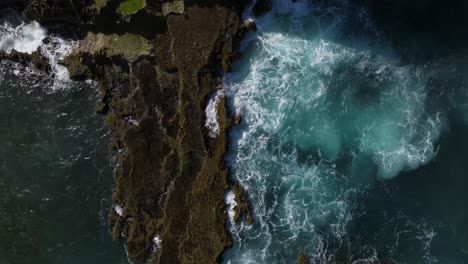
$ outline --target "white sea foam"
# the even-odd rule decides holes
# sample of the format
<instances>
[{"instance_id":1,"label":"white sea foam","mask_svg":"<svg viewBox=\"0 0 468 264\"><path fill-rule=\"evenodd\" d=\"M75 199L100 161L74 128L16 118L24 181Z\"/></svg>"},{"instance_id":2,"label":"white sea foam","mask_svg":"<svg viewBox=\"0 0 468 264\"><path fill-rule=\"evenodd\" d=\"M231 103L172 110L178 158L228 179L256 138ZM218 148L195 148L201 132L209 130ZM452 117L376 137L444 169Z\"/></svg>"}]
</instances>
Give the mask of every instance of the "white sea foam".
<instances>
[{"instance_id":1,"label":"white sea foam","mask_svg":"<svg viewBox=\"0 0 468 264\"><path fill-rule=\"evenodd\" d=\"M292 139L304 149L318 147L327 159L336 159L347 145L354 142L343 142L343 139L352 137L359 142L359 149L372 157L380 167L381 177L388 178L396 176L399 171L415 169L431 160L435 153L434 143L438 138L443 128L443 116L439 114L428 116L424 110L425 94L424 86L428 77L421 74L418 68L393 66L392 62L380 57L374 57L366 52L360 52L321 40L305 40L283 35L279 33L265 33L259 39L263 49L263 60L252 62L251 71L245 82L232 88L237 91L235 101L239 109L248 109L250 115L255 115L255 122L252 126L259 126L274 134L286 129L292 133ZM356 65L350 65L356 75L361 75L364 87L350 85L344 90L339 87L334 87L333 73L338 66L355 61ZM383 97L375 98L376 102L363 107L356 96L360 93L381 93ZM342 106L336 106L333 101L342 100ZM261 98L272 98L267 101L257 100ZM364 89L381 90L376 92ZM267 119L268 125L262 126ZM291 125L292 118L296 124ZM295 90L291 87L302 87ZM393 112L386 111L394 108ZM290 69L302 69L296 71Z\"/></svg>"},{"instance_id":2,"label":"white sea foam","mask_svg":"<svg viewBox=\"0 0 468 264\"><path fill-rule=\"evenodd\" d=\"M64 66L59 64L61 60L62 60L74 50L78 47L78 41L66 40L61 38L57 36L48 36L48 42L44 44L40 47L42 55L47 58L51 67L54 80L52 90L58 90L66 88L71 82L68 69Z\"/></svg>"},{"instance_id":3,"label":"white sea foam","mask_svg":"<svg viewBox=\"0 0 468 264\"><path fill-rule=\"evenodd\" d=\"M124 215L123 211L123 207L120 205L115 205L114 208L115 213L119 215L119 216L123 216Z\"/></svg>"},{"instance_id":4,"label":"white sea foam","mask_svg":"<svg viewBox=\"0 0 468 264\"><path fill-rule=\"evenodd\" d=\"M38 22L34 21L27 23L22 21L12 15L12 20L20 20L12 22L4 22L0 26L0 50L10 54L14 50L19 52L31 54L37 51L45 58L47 59L51 68L51 74L50 78L54 79L51 89L53 91L63 89L70 86L71 82L68 70L59 62L73 51L73 49L77 48L78 42L70 40L66 40L58 36L47 34L47 32ZM17 72L17 74L21 74L24 72Z\"/></svg>"},{"instance_id":5,"label":"white sea foam","mask_svg":"<svg viewBox=\"0 0 468 264\"><path fill-rule=\"evenodd\" d=\"M226 89L232 94L235 108L243 117L246 125L238 129L238 139L231 158L235 179L247 188L254 208L256 224L253 228L235 224L230 229L236 242L235 249L227 253L230 263L264 263L278 261L284 263L293 262L301 249L317 263L333 263L336 249L329 245L329 241L342 241L348 234L348 225L361 210L355 202L355 197L363 193L376 178L393 178L402 171L412 170L429 162L438 153L435 144L444 128L444 115L439 112L431 112L426 109L427 102L426 85L431 76L419 66L402 66L392 58L375 54L371 51L347 46L333 41L341 27L349 4L345 1L318 2L315 6L309 1L279 1L274 1L274 11L255 20L258 26L257 38L248 42L245 49L250 56L242 60L239 67L249 68L236 71L225 78ZM365 254L365 260L377 260L377 253L374 249ZM232 194L227 193L228 214L231 218ZM360 18L370 31L375 30L366 18ZM349 165L341 168L344 157L350 157ZM244 17L251 18L251 13L247 12Z\"/></svg>"},{"instance_id":6,"label":"white sea foam","mask_svg":"<svg viewBox=\"0 0 468 264\"><path fill-rule=\"evenodd\" d=\"M163 242L159 235L156 235L153 239L153 246L152 250L153 254L157 252L157 250L159 250L162 246L162 242Z\"/></svg>"},{"instance_id":7,"label":"white sea foam","mask_svg":"<svg viewBox=\"0 0 468 264\"><path fill-rule=\"evenodd\" d=\"M10 53L14 50L19 52L31 54L39 49L47 35L46 30L42 28L38 22L34 21L30 23L22 23L18 26L14 26L7 22L3 23L0 27L0 50Z\"/></svg>"},{"instance_id":8,"label":"white sea foam","mask_svg":"<svg viewBox=\"0 0 468 264\"><path fill-rule=\"evenodd\" d=\"M234 209L237 204L237 203L235 200L235 196L234 192L230 190L230 191L227 192L225 196L225 202L227 206L227 210L229 218L232 224L234 223L235 213Z\"/></svg>"},{"instance_id":9,"label":"white sea foam","mask_svg":"<svg viewBox=\"0 0 468 264\"><path fill-rule=\"evenodd\" d=\"M220 127L219 126L217 108L218 108L218 104L221 98L225 96L225 92L223 90L219 90L219 91L212 95L205 110L206 117L205 126L209 131L209 136L213 138L215 138L219 135L220 131Z\"/></svg>"}]
</instances>

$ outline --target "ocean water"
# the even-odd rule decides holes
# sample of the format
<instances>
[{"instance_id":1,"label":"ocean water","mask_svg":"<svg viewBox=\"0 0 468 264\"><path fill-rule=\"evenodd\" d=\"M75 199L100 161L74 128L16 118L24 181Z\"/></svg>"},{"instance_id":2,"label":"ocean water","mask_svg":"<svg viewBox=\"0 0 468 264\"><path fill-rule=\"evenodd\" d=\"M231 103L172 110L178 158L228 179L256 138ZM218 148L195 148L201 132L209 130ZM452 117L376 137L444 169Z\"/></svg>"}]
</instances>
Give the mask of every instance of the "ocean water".
<instances>
[{"instance_id":1,"label":"ocean water","mask_svg":"<svg viewBox=\"0 0 468 264\"><path fill-rule=\"evenodd\" d=\"M74 42L50 35L36 22L24 22L16 14L6 11L0 15L0 49L7 52L14 50L29 53L38 51L49 60L52 70L49 75L30 67L6 61L0 61L0 263L22 264L27 263L105 263L128 263L123 244L112 241L107 223L107 214L112 205L110 199L113 182L112 171L112 156L109 150L110 132L105 126L102 117L94 113L94 106L98 99L98 92L93 82L73 82L69 80L68 73L64 67L58 64L58 60L74 48Z\"/></svg>"},{"instance_id":2,"label":"ocean water","mask_svg":"<svg viewBox=\"0 0 468 264\"><path fill-rule=\"evenodd\" d=\"M208 127L213 138L217 136L216 106L221 96L228 96L233 108L244 117L241 125L232 131L232 148L227 158L235 179L245 187L253 206L254 224L250 226L229 222L228 227L234 238L234 247L224 254L224 263L294 263L301 253L312 263L376 263L390 259L398 263L468 263L468 182L466 178L468 150L468 101L467 86L468 55L463 51L454 51L445 57L416 64L401 60L364 9L344 0L319 1L315 0L275 0L273 11L261 17L253 17L247 9L244 18L256 20L258 31L247 37L243 43L241 60L234 66L234 72L225 77L226 89L213 96L206 110ZM72 82L59 60L73 49L77 43L51 35L36 22L24 22L15 14L2 12L0 22L0 50L8 52L15 50L28 53L37 51L50 61L51 74L6 61L0 63L0 263L127 263L123 245L111 241L106 222L107 211L113 206L110 200L112 181L112 157L108 151L109 132L93 110L98 94L93 84ZM234 204L233 193L226 195L229 210Z\"/></svg>"},{"instance_id":3,"label":"ocean water","mask_svg":"<svg viewBox=\"0 0 468 264\"><path fill-rule=\"evenodd\" d=\"M224 254L224 263L294 263L299 255L304 254L311 263L375 263L392 260L398 263L468 263L468 242L467 163L468 101L467 79L468 53L456 50L445 57L416 63L404 62L391 47L387 38L372 21L366 9L344 0L321 1L315 0L274 0L273 10L262 17L253 17L248 9L244 19L254 19L259 30L246 37L242 46L242 58L236 64L233 72L225 77L226 91L233 108L242 118L242 124L232 131L233 144L227 158L235 180L245 187L253 208L254 225L228 222L228 227L234 238L234 247ZM233 204L232 192L225 198L229 209Z\"/></svg>"}]
</instances>

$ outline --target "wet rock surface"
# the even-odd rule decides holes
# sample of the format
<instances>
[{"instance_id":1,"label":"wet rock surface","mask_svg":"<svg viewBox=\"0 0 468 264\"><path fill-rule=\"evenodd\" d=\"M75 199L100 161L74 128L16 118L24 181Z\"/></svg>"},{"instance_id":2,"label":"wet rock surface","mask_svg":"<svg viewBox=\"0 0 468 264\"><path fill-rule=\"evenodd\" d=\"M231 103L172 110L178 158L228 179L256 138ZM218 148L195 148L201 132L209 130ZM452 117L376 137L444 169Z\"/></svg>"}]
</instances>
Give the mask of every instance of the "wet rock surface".
<instances>
[{"instance_id":1,"label":"wet rock surface","mask_svg":"<svg viewBox=\"0 0 468 264\"><path fill-rule=\"evenodd\" d=\"M38 69L47 73L49 73L51 69L50 70L50 65L49 63L39 52L35 52L31 54L23 53L12 50L12 52L8 53L4 51L0 51L0 60L9 60L14 62L19 63L25 66L31 65Z\"/></svg>"},{"instance_id":2,"label":"wet rock surface","mask_svg":"<svg viewBox=\"0 0 468 264\"><path fill-rule=\"evenodd\" d=\"M234 222L246 221L244 222L249 225L253 223L252 209L248 199L247 194L245 190L242 186L238 184L235 184L231 187L234 194L235 200L235 204L236 204L233 209L235 214L234 215Z\"/></svg>"}]
</instances>

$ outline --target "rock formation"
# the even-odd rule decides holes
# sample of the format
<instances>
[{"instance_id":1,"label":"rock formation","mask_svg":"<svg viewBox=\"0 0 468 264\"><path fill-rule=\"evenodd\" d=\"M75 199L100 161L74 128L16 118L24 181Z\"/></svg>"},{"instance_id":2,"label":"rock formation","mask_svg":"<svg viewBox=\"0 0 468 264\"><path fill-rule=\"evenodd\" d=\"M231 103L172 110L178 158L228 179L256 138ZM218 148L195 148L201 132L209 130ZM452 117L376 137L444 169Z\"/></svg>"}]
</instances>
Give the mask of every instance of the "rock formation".
<instances>
[{"instance_id":1,"label":"rock formation","mask_svg":"<svg viewBox=\"0 0 468 264\"><path fill-rule=\"evenodd\" d=\"M242 36L252 25L245 26L241 18L241 13L247 5L247 1L179 1L151 1L124 15L120 1L85 0L61 1L43 0L23 1L19 0L1 4L19 10L30 19L39 21L50 30L79 40L80 47L63 61L74 79L92 79L97 81L101 94L101 99L97 106L97 111L103 114L113 133L112 147L117 155L115 173L114 208L109 211L113 238L125 240L129 258L136 261L149 261L153 263L212 263L218 261L221 254L232 242L225 228L226 217L224 195L229 186L224 157L228 143L228 132L231 121L224 97L218 105L217 114L220 130L216 138L209 137L205 122L205 108L211 95L221 88L222 73L228 70L236 54L235 50ZM29 60L18 55L8 55L20 61Z\"/></svg>"}]
</instances>

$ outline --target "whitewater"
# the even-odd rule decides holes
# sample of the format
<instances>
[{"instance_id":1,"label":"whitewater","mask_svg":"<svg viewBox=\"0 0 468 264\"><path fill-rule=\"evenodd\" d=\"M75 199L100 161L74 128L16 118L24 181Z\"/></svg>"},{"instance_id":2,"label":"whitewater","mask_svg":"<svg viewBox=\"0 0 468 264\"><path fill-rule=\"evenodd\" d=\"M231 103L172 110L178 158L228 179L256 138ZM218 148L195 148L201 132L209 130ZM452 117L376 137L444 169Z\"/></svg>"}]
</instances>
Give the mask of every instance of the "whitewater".
<instances>
[{"instance_id":1,"label":"whitewater","mask_svg":"<svg viewBox=\"0 0 468 264\"><path fill-rule=\"evenodd\" d=\"M224 255L224 263L294 263L301 254L314 263L378 263L388 261L399 263L461 263L468 257L463 251L468 243L464 235L456 232L465 227L456 226L453 237L447 239L448 226L459 224L466 216L460 214L458 220L444 218L442 201L446 201L445 210L453 205L464 208L457 199L434 193L431 198L425 191L446 187L440 177L450 178L437 167L451 158L440 157L439 164L433 164L441 151L445 153L454 143L445 138L455 126L466 129L467 95L465 91L466 56L456 56L420 64L404 63L392 49L385 37L374 24L365 9L346 1L274 0L272 11L255 18L248 10L243 17L255 20L258 30L247 37L242 46L242 58L225 78L226 92L243 123L232 132L232 144L228 159L234 179L246 189L253 208L254 224L228 222L228 226L234 238L235 246ZM227 200L230 218L234 204L232 193L228 193ZM448 174L464 179L461 168ZM436 185L429 187L420 179L426 174L427 183ZM441 248L444 243L451 250Z\"/></svg>"},{"instance_id":2,"label":"whitewater","mask_svg":"<svg viewBox=\"0 0 468 264\"><path fill-rule=\"evenodd\" d=\"M47 60L51 69L50 78L54 80L51 90L52 92L63 89L71 85L72 81L70 78L69 73L65 66L61 65L60 62L75 49L78 47L78 42L60 37L59 35L49 34L37 21L26 22L14 12L9 10L0 12L0 50L9 54L13 51L30 54L37 52Z\"/></svg>"}]
</instances>

